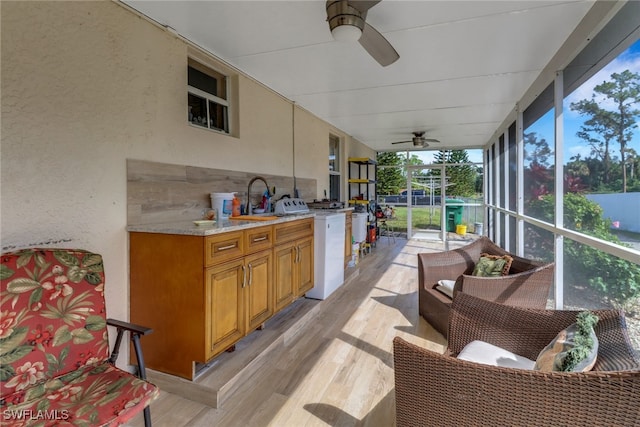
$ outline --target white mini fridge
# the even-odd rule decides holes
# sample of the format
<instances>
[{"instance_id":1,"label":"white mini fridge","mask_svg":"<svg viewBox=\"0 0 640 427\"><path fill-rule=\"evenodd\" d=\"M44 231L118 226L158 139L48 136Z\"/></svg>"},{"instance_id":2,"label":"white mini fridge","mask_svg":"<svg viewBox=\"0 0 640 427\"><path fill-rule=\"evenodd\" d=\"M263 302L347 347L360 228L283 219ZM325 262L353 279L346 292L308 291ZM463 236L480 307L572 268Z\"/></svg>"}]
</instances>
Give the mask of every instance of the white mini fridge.
<instances>
[{"instance_id":1,"label":"white mini fridge","mask_svg":"<svg viewBox=\"0 0 640 427\"><path fill-rule=\"evenodd\" d=\"M314 228L314 273L315 284L314 288L306 293L306 297L311 298L324 300L339 287L344 283L344 258L345 236L345 212L336 213L324 213L316 214Z\"/></svg>"}]
</instances>

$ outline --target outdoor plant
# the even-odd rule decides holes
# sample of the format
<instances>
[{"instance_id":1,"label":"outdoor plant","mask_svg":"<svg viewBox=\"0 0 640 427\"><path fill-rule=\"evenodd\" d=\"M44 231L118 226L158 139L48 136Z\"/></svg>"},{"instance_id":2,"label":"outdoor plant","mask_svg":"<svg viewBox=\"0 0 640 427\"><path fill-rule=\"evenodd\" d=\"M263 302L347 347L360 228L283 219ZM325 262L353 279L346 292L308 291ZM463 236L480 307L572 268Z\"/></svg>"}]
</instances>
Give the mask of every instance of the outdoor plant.
<instances>
[{"instance_id":1,"label":"outdoor plant","mask_svg":"<svg viewBox=\"0 0 640 427\"><path fill-rule=\"evenodd\" d=\"M608 299L619 303L623 303L631 298L640 297L640 266L570 239L565 239L564 244L565 258L565 268L572 273L573 283L586 283L600 294ZM578 193L566 193L564 197L564 224L566 228L572 229L597 238L618 244L625 245L610 231L611 221L603 217L603 212L601 206ZM531 200L529 212L535 217L553 223L554 207L553 195L548 194ZM541 246L541 252L552 254L553 242L551 240ZM535 240L527 238L527 242Z\"/></svg>"}]
</instances>

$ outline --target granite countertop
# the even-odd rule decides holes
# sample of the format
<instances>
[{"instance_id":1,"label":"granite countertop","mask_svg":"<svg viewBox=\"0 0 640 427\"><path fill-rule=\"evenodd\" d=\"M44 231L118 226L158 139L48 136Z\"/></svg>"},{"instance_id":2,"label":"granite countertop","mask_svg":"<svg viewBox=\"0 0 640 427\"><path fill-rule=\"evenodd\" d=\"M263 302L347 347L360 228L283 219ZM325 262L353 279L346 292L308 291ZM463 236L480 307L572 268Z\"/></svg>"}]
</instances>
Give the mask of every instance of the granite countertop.
<instances>
[{"instance_id":1,"label":"granite countertop","mask_svg":"<svg viewBox=\"0 0 640 427\"><path fill-rule=\"evenodd\" d=\"M126 230L130 232L138 232L168 234L206 236L215 234L241 230L268 225L292 221L307 218L312 218L316 215L313 211L309 213L280 216L276 219L263 221L247 220L234 220L224 219L208 226L199 225L195 225L193 220L178 221L150 224L127 225Z\"/></svg>"}]
</instances>

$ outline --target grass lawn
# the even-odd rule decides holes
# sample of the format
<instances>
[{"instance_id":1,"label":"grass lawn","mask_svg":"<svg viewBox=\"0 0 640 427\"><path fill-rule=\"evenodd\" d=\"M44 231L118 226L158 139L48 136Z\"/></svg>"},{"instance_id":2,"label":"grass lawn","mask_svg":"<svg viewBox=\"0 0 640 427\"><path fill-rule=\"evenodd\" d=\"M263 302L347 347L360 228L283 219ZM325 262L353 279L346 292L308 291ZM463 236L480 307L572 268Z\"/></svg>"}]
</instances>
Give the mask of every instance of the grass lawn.
<instances>
[{"instance_id":1,"label":"grass lawn","mask_svg":"<svg viewBox=\"0 0 640 427\"><path fill-rule=\"evenodd\" d=\"M437 206L432 207L434 208L428 207L413 208L412 213L413 228L422 229L440 229L440 222L441 208ZM407 207L399 206L394 208L397 217L393 220L388 220L389 225L393 227L395 231L403 232L407 232Z\"/></svg>"},{"instance_id":2,"label":"grass lawn","mask_svg":"<svg viewBox=\"0 0 640 427\"><path fill-rule=\"evenodd\" d=\"M412 213L413 229L432 230L439 230L441 218L441 206L421 206L412 208ZM407 206L396 206L394 209L396 213L396 219L389 221L389 225L393 227L395 231L403 232L407 231ZM472 226L476 222L482 222L482 218L483 212L481 208L470 206L465 206L463 211L462 218L463 222L466 222L468 226ZM470 233L474 229L469 229Z\"/></svg>"}]
</instances>

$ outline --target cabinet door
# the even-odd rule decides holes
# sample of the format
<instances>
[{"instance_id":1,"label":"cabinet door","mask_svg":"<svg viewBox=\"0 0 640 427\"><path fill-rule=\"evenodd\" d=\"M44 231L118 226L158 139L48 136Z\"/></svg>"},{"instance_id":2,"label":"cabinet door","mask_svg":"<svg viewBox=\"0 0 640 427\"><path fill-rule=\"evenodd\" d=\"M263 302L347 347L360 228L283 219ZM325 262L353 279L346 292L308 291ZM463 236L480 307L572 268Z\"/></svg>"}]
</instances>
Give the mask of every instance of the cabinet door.
<instances>
[{"instance_id":1,"label":"cabinet door","mask_svg":"<svg viewBox=\"0 0 640 427\"><path fill-rule=\"evenodd\" d=\"M279 245L274 248L274 310L277 312L293 301L294 297L294 276L296 264L295 263L297 251L295 241L287 244Z\"/></svg>"},{"instance_id":2,"label":"cabinet door","mask_svg":"<svg viewBox=\"0 0 640 427\"><path fill-rule=\"evenodd\" d=\"M346 216L345 229L345 267L352 258L352 217L351 212L348 212Z\"/></svg>"},{"instance_id":3,"label":"cabinet door","mask_svg":"<svg viewBox=\"0 0 640 427\"><path fill-rule=\"evenodd\" d=\"M272 293L273 287L272 250L266 250L245 258L245 263L247 271L247 276L245 290L245 305L247 328L247 333L251 332L267 320L273 313L273 297Z\"/></svg>"},{"instance_id":4,"label":"cabinet door","mask_svg":"<svg viewBox=\"0 0 640 427\"><path fill-rule=\"evenodd\" d=\"M296 280L297 290L296 294L300 296L314 287L314 246L312 237L308 237L297 242L297 252L298 252L296 265L297 281Z\"/></svg>"},{"instance_id":5,"label":"cabinet door","mask_svg":"<svg viewBox=\"0 0 640 427\"><path fill-rule=\"evenodd\" d=\"M208 331L207 338L207 348L209 352L209 358L227 349L244 336L245 326L243 288L246 270L242 259L207 269L206 279L207 283L207 311L206 315Z\"/></svg>"}]
</instances>

